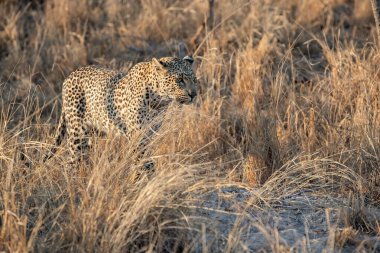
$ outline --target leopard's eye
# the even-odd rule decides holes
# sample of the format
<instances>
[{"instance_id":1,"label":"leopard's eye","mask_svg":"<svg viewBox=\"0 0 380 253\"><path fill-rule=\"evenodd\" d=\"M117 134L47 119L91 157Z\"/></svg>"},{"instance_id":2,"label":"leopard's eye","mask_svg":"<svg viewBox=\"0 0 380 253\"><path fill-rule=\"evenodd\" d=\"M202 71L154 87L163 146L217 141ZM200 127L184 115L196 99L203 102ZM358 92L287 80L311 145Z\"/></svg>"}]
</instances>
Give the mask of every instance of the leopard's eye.
<instances>
[{"instance_id":1,"label":"leopard's eye","mask_svg":"<svg viewBox=\"0 0 380 253\"><path fill-rule=\"evenodd\" d=\"M178 82L178 86L182 88L185 87L185 84L183 80L179 80Z\"/></svg>"}]
</instances>

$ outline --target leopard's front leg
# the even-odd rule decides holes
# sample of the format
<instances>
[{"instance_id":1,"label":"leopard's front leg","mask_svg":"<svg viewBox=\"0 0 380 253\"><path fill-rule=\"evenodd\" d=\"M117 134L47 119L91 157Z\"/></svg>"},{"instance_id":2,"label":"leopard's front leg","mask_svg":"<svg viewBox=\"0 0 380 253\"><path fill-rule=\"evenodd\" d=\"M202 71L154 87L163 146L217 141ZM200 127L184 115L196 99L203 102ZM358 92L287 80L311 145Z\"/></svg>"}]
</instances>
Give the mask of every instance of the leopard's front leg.
<instances>
[{"instance_id":1,"label":"leopard's front leg","mask_svg":"<svg viewBox=\"0 0 380 253\"><path fill-rule=\"evenodd\" d=\"M151 153L150 145L156 135L162 124L162 117L161 119L162 114L160 111L149 108L151 109L147 112L146 112L144 120L139 126L139 130L143 132L143 136L139 142L138 147L138 154L137 161L144 161L143 170L151 172L154 171L155 164L153 159L149 157Z\"/></svg>"}]
</instances>

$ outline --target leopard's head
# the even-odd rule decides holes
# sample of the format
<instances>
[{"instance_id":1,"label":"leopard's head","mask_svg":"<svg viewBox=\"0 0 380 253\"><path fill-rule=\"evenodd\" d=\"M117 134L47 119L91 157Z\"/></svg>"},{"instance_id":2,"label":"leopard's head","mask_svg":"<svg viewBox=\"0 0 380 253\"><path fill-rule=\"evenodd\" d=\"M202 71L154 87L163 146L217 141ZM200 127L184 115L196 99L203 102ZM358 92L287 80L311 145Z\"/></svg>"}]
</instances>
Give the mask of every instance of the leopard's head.
<instances>
[{"instance_id":1,"label":"leopard's head","mask_svg":"<svg viewBox=\"0 0 380 253\"><path fill-rule=\"evenodd\" d=\"M156 72L157 82L159 93L164 96L168 97L179 102L183 104L189 104L193 102L197 94L197 79L194 73L193 68L193 64L194 60L191 56L187 56L182 59L177 58L173 57L166 57L158 59L154 58L151 61L151 63L154 68Z\"/></svg>"}]
</instances>

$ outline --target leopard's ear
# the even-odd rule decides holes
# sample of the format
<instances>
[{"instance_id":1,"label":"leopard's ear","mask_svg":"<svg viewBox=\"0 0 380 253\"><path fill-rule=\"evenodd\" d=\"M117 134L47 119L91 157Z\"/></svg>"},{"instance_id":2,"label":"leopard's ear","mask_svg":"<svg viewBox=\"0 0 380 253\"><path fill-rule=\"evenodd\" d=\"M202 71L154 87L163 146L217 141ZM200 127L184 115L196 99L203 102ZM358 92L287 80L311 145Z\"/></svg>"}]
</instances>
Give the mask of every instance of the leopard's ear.
<instances>
[{"instance_id":1,"label":"leopard's ear","mask_svg":"<svg viewBox=\"0 0 380 253\"><path fill-rule=\"evenodd\" d=\"M178 49L178 54L179 58L182 58L186 56L187 54L187 50L183 41L182 40L179 44Z\"/></svg>"},{"instance_id":2,"label":"leopard's ear","mask_svg":"<svg viewBox=\"0 0 380 253\"><path fill-rule=\"evenodd\" d=\"M186 56L182 59L188 62L192 65L194 61L195 60L191 57L193 56L188 55Z\"/></svg>"},{"instance_id":3,"label":"leopard's ear","mask_svg":"<svg viewBox=\"0 0 380 253\"><path fill-rule=\"evenodd\" d=\"M152 62L154 66L155 66L157 70L164 70L166 66L165 67L165 63L155 58L152 58Z\"/></svg>"}]
</instances>

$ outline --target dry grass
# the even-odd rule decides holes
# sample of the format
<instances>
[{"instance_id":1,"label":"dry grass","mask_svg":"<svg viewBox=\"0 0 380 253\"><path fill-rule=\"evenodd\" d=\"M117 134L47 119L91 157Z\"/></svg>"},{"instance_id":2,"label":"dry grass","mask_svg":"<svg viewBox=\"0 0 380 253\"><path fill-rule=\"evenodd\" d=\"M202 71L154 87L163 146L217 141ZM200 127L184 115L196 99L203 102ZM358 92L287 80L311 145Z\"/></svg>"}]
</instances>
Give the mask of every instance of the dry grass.
<instances>
[{"instance_id":1,"label":"dry grass","mask_svg":"<svg viewBox=\"0 0 380 253\"><path fill-rule=\"evenodd\" d=\"M330 251L341 250L375 251L380 249L380 82L379 67L380 53L377 42L377 33L370 1L349 0L319 1L286 0L230 1L129 1L107 0L101 1L51 0L15 1L0 1L0 252L58 251L87 252L213 252L217 251L236 252L253 250L245 237L253 227L263 236L262 250L278 252L314 252L312 240L307 234L292 244L276 227L268 227L265 219L257 220L252 213L281 208L286 200L299 193L308 192L318 199L329 199L323 208L310 203L311 210L323 209L328 221L330 208L341 212L327 230L327 241L318 249ZM157 173L138 176L132 151L138 142L125 143L121 136L93 137L94 146L88 162L75 169L66 167L64 146L53 160L43 163L42 158L52 142L52 133L60 111L60 93L62 80L79 65L98 64L127 71L135 62L154 57L178 54L179 44L183 41L195 55L199 80L199 96L195 105L181 108L174 106L166 116L165 123L150 147L157 166ZM225 232L212 214L236 216ZM226 186L247 191L250 197L242 200L226 190ZM219 203L236 203L227 208ZM214 204L212 196L217 196Z\"/></svg>"}]
</instances>

